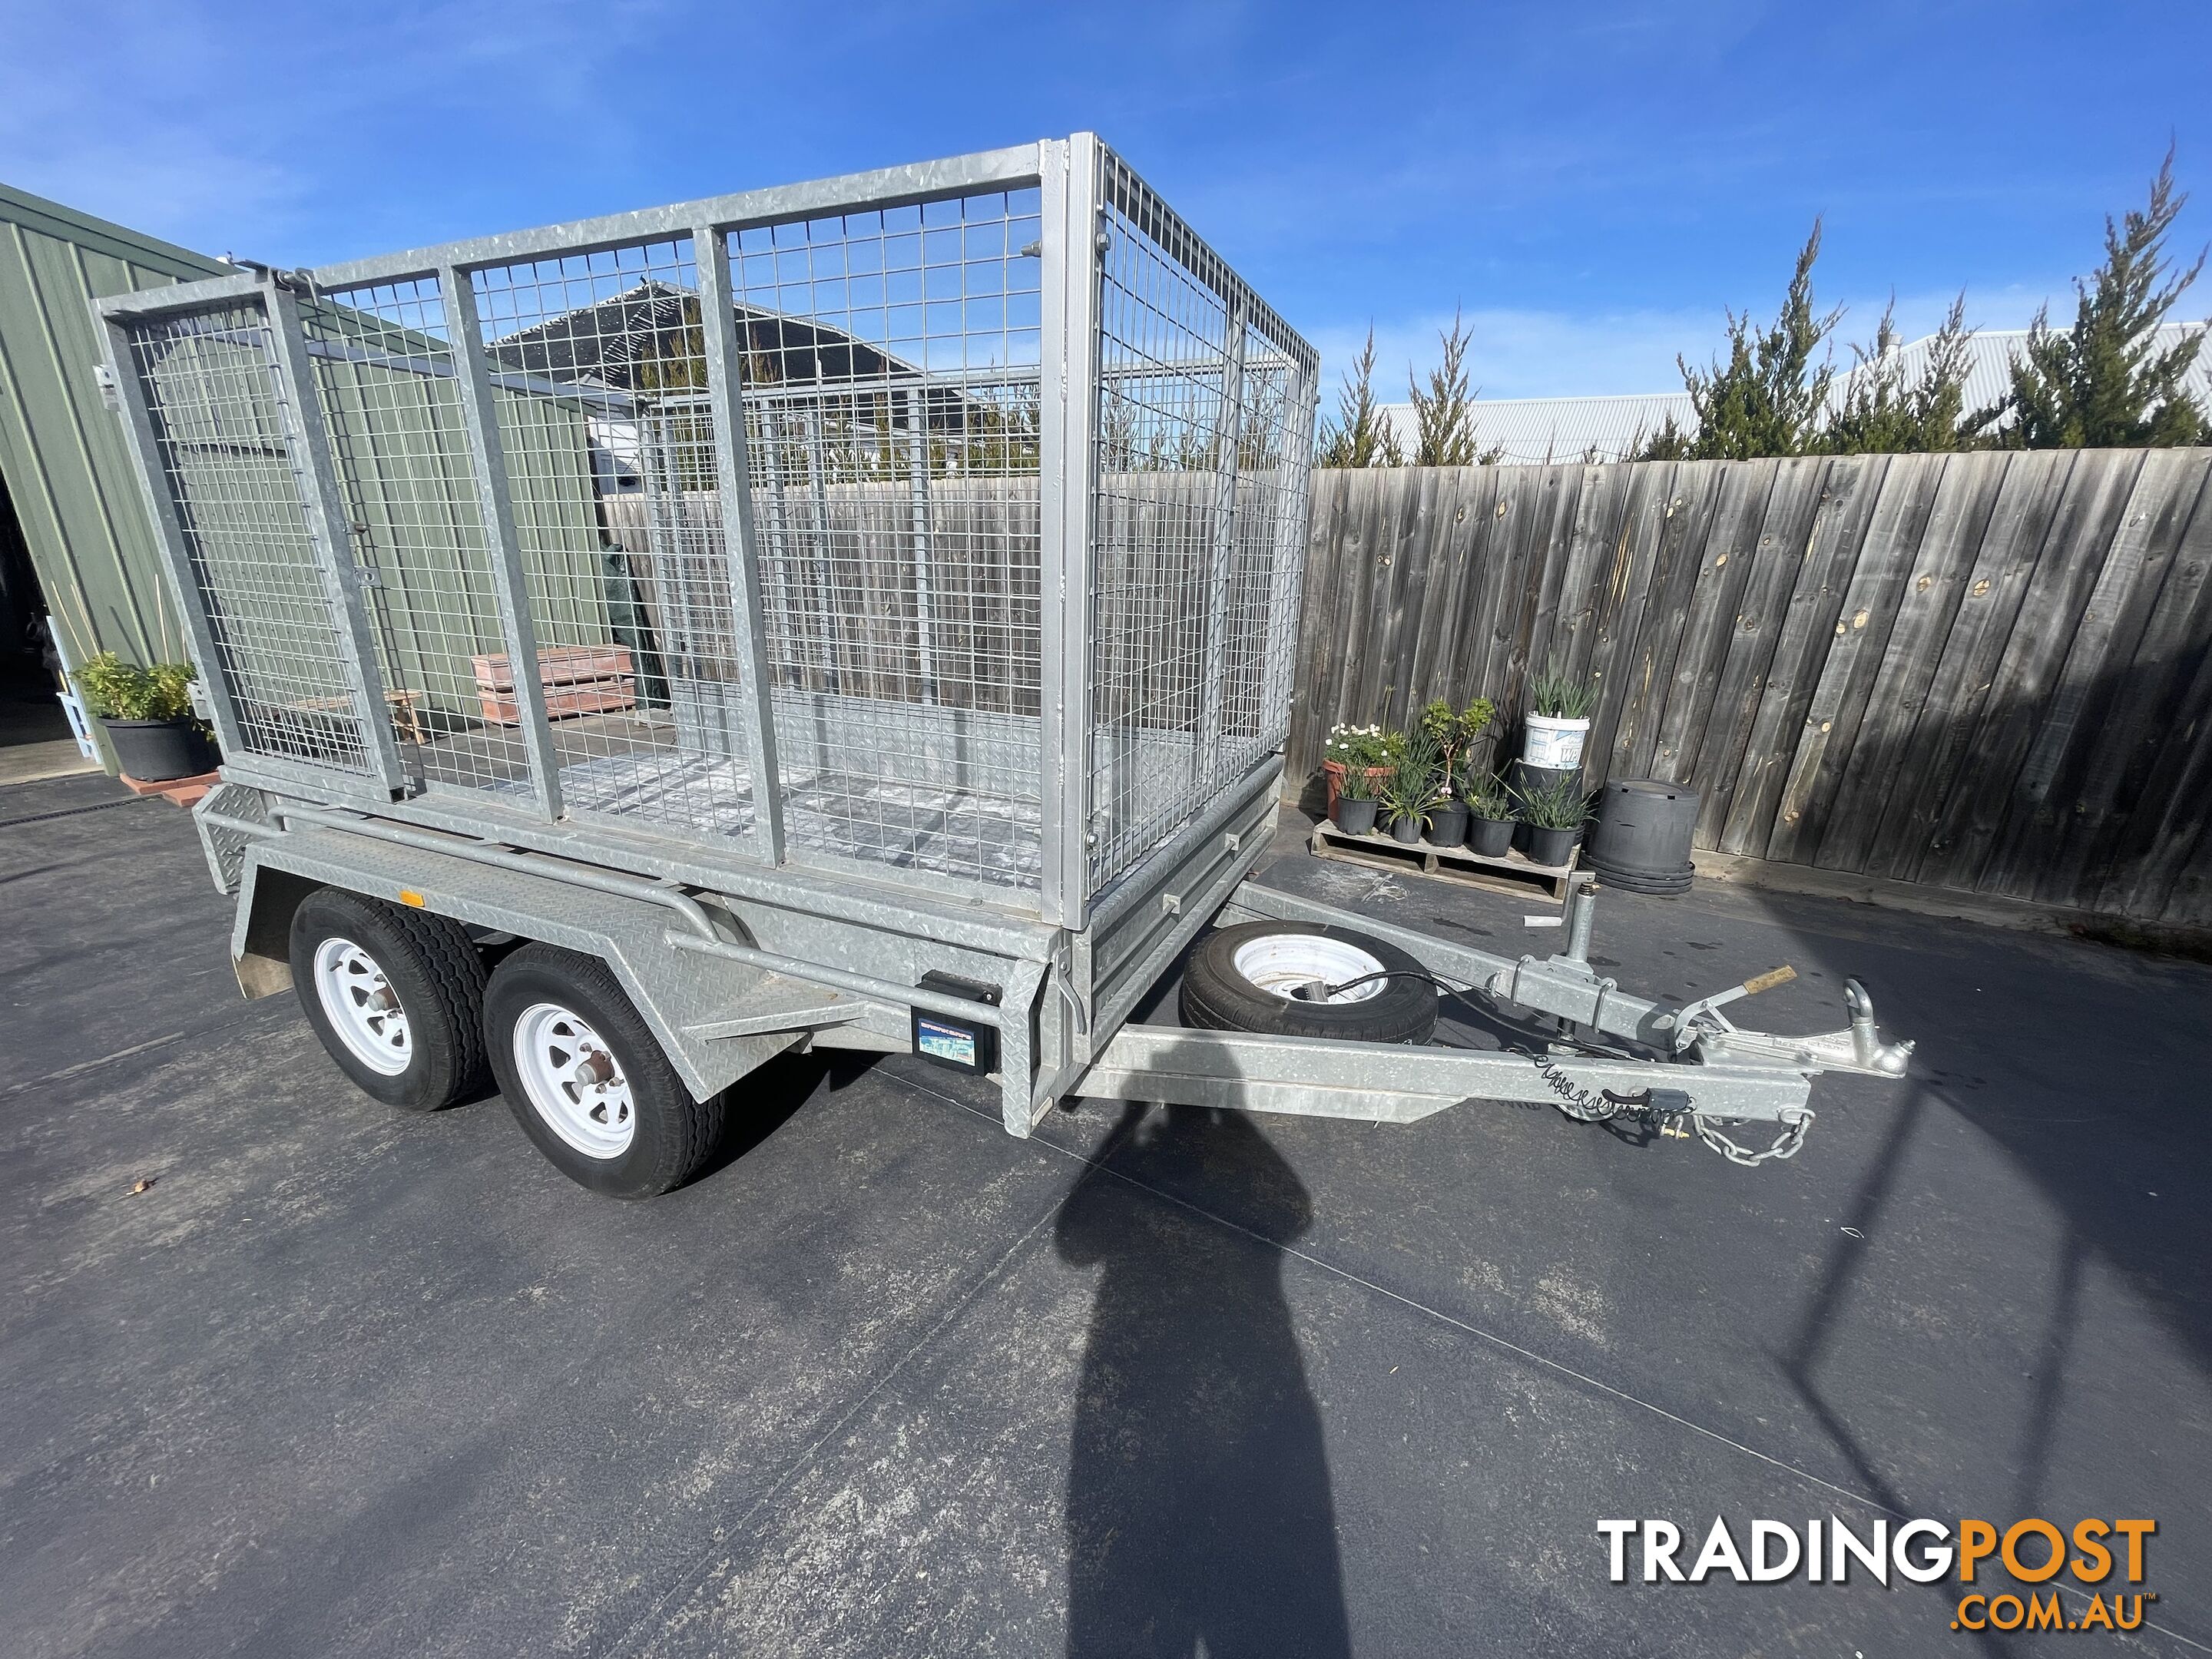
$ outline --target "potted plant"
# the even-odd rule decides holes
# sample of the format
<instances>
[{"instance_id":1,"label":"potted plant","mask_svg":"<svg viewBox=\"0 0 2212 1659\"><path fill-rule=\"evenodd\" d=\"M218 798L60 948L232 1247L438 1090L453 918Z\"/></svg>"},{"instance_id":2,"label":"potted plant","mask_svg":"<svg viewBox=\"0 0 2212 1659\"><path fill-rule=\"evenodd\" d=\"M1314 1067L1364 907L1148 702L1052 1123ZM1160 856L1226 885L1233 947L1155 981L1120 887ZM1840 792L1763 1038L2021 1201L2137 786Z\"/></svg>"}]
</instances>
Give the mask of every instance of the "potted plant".
<instances>
[{"instance_id":1,"label":"potted plant","mask_svg":"<svg viewBox=\"0 0 2212 1659\"><path fill-rule=\"evenodd\" d=\"M1345 778L1354 769L1364 773L1369 783L1369 799L1375 799L1385 781L1390 763L1389 748L1391 735L1379 726L1353 726L1340 723L1333 727L1324 743L1323 772L1327 783L1327 812L1334 819Z\"/></svg>"},{"instance_id":2,"label":"potted plant","mask_svg":"<svg viewBox=\"0 0 2212 1659\"><path fill-rule=\"evenodd\" d=\"M1425 708L1418 725L1420 732L1438 755L1439 773L1446 786L1431 814L1430 840L1441 846L1459 846L1467 833L1468 811L1464 802L1454 797L1453 790L1468 769L1474 750L1490 726L1494 710L1490 701L1479 697L1460 710L1441 698L1432 701Z\"/></svg>"},{"instance_id":3,"label":"potted plant","mask_svg":"<svg viewBox=\"0 0 2212 1659\"><path fill-rule=\"evenodd\" d=\"M88 712L100 720L123 773L137 781L151 782L193 776L210 769L215 759L198 723L191 715L189 687L197 672L190 664L172 663L144 667L124 662L111 650L93 657L76 671L74 678Z\"/></svg>"},{"instance_id":4,"label":"potted plant","mask_svg":"<svg viewBox=\"0 0 2212 1659\"><path fill-rule=\"evenodd\" d=\"M1363 765L1346 771L1340 781L1331 814L1338 828L1348 834L1365 835L1374 832L1378 808L1377 795L1379 781L1376 774Z\"/></svg>"},{"instance_id":5,"label":"potted plant","mask_svg":"<svg viewBox=\"0 0 2212 1659\"><path fill-rule=\"evenodd\" d=\"M1466 803L1449 789L1440 789L1428 813L1427 837L1435 846L1455 848L1464 843L1468 833L1469 810Z\"/></svg>"},{"instance_id":6,"label":"potted plant","mask_svg":"<svg viewBox=\"0 0 2212 1659\"><path fill-rule=\"evenodd\" d=\"M1431 810L1444 793L1439 787L1437 748L1425 733L1419 732L1388 734L1394 762L1381 795L1393 838L1408 845L1421 839Z\"/></svg>"},{"instance_id":7,"label":"potted plant","mask_svg":"<svg viewBox=\"0 0 2212 1659\"><path fill-rule=\"evenodd\" d=\"M1381 793L1381 804L1392 839L1408 845L1419 842L1425 824L1426 811L1436 794L1425 775L1411 768L1402 766L1392 771Z\"/></svg>"},{"instance_id":8,"label":"potted plant","mask_svg":"<svg viewBox=\"0 0 2212 1659\"><path fill-rule=\"evenodd\" d=\"M1466 843L1471 851L1486 857L1502 858L1510 851L1516 832L1512 800L1504 786L1494 775L1486 773L1467 781L1462 791L1470 815Z\"/></svg>"},{"instance_id":9,"label":"potted plant","mask_svg":"<svg viewBox=\"0 0 2212 1659\"><path fill-rule=\"evenodd\" d=\"M1553 659L1540 673L1532 677L1528 688L1529 711L1525 720L1522 761L1526 768L1539 771L1571 772L1579 769L1597 695L1594 684L1569 676Z\"/></svg>"},{"instance_id":10,"label":"potted plant","mask_svg":"<svg viewBox=\"0 0 2212 1659\"><path fill-rule=\"evenodd\" d=\"M1577 832L1589 815L1589 803L1577 778L1569 775L1513 791L1519 805L1518 845L1534 863L1555 868L1565 866L1573 853Z\"/></svg>"}]
</instances>

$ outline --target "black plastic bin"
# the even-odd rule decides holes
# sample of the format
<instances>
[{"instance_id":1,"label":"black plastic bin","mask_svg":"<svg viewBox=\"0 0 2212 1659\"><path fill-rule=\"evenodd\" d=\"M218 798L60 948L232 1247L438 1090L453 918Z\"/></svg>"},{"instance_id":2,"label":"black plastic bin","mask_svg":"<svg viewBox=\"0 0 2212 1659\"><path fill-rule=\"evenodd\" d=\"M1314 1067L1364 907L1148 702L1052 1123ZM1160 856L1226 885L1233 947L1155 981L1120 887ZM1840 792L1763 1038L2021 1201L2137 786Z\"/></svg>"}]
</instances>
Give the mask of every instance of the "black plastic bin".
<instances>
[{"instance_id":1,"label":"black plastic bin","mask_svg":"<svg viewBox=\"0 0 2212 1659\"><path fill-rule=\"evenodd\" d=\"M1690 849L1701 802L1698 793L1691 787L1651 780L1613 780L1600 790L1595 817L1585 842L1582 863L1607 885L1640 893L1673 895L1687 891L1694 878Z\"/></svg>"}]
</instances>

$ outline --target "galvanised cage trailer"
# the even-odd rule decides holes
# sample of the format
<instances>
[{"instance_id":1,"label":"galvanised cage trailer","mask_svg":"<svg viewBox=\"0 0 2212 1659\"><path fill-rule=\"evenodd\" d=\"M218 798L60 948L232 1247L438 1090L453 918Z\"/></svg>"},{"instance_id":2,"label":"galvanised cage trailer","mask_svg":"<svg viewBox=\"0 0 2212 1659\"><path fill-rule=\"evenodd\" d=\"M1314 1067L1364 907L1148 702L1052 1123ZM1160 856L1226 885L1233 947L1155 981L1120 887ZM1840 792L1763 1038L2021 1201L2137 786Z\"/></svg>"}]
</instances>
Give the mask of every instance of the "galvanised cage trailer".
<instances>
[{"instance_id":1,"label":"galvanised cage trailer","mask_svg":"<svg viewBox=\"0 0 2212 1659\"><path fill-rule=\"evenodd\" d=\"M217 884L238 897L232 952L249 997L292 988L333 1059L370 1094L401 1108L438 1109L496 1082L537 1146L584 1185L634 1197L678 1184L708 1153L738 1083L775 1054L805 1048L917 1052L994 1079L1012 1134L1077 1094L1406 1122L1469 1099L1547 1102L1583 1119L1628 1115L1747 1158L1720 1126L1761 1121L1794 1151L1816 1072L1901 1073L1856 986L1848 1030L1801 1038L1738 1030L1722 1008L1762 981L1690 1002L1632 995L1590 965L1591 889L1571 894L1559 952L1512 960L1380 924L1250 881L1275 824L1299 605L1317 365L1315 351L1094 136L1075 137L301 270L261 270L102 301L110 381L178 588L225 763L197 818ZM1433 1040L1443 997L1502 1022L1501 1048ZM1132 1023L1133 1010L1182 961L1183 1025Z\"/></svg>"}]
</instances>

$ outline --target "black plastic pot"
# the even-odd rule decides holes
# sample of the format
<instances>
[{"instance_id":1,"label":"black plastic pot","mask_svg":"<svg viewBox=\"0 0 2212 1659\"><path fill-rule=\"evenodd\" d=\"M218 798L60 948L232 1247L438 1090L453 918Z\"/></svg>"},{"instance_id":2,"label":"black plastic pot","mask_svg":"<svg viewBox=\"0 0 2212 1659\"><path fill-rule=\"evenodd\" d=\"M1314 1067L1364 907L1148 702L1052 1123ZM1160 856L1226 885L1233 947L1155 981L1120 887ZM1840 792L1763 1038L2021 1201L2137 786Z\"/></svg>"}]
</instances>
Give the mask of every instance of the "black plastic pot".
<instances>
[{"instance_id":1,"label":"black plastic pot","mask_svg":"<svg viewBox=\"0 0 2212 1659\"><path fill-rule=\"evenodd\" d=\"M1466 836L1466 844L1471 851L1486 857L1503 857L1509 852L1514 841L1516 824L1512 819L1492 819L1477 816L1471 818Z\"/></svg>"},{"instance_id":2,"label":"black plastic pot","mask_svg":"<svg viewBox=\"0 0 2212 1659\"><path fill-rule=\"evenodd\" d=\"M1449 848L1461 846L1465 840L1469 814L1465 803L1454 800L1443 803L1432 807L1429 815L1427 837L1435 846Z\"/></svg>"},{"instance_id":3,"label":"black plastic pot","mask_svg":"<svg viewBox=\"0 0 2212 1659\"><path fill-rule=\"evenodd\" d=\"M1565 864L1573 853L1577 836L1577 829L1544 829L1523 823L1517 826L1516 842L1531 861L1540 865L1556 867Z\"/></svg>"},{"instance_id":4,"label":"black plastic pot","mask_svg":"<svg viewBox=\"0 0 2212 1659\"><path fill-rule=\"evenodd\" d=\"M1547 769L1532 767L1517 759L1511 763L1510 785L1518 794L1526 795L1555 787L1560 780L1578 778L1581 769Z\"/></svg>"},{"instance_id":5,"label":"black plastic pot","mask_svg":"<svg viewBox=\"0 0 2212 1659\"><path fill-rule=\"evenodd\" d=\"M1421 838L1423 820L1419 814L1398 816L1390 821L1389 831L1393 839L1403 844L1417 844Z\"/></svg>"},{"instance_id":6,"label":"black plastic pot","mask_svg":"<svg viewBox=\"0 0 2212 1659\"><path fill-rule=\"evenodd\" d=\"M1338 828L1347 834L1371 834L1376 827L1378 803L1372 799L1356 800L1340 796L1335 807L1334 820Z\"/></svg>"},{"instance_id":7,"label":"black plastic pot","mask_svg":"<svg viewBox=\"0 0 2212 1659\"><path fill-rule=\"evenodd\" d=\"M168 720L138 720L104 719L100 722L124 774L140 781L162 781L196 775L211 769L216 759L195 722L185 716Z\"/></svg>"}]
</instances>

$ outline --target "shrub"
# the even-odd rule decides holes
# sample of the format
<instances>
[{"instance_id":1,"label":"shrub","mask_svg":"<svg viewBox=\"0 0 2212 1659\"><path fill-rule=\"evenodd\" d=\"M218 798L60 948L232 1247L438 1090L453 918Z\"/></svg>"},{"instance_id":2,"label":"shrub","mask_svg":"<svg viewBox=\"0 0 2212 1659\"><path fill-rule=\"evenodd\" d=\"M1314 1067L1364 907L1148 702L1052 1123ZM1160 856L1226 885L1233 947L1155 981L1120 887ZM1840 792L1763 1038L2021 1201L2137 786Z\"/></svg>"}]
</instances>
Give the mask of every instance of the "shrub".
<instances>
[{"instance_id":1,"label":"shrub","mask_svg":"<svg viewBox=\"0 0 2212 1659\"><path fill-rule=\"evenodd\" d=\"M197 671L188 663L158 664L149 668L122 661L112 650L92 657L74 676L88 712L96 718L125 720L170 720L191 714L190 687Z\"/></svg>"}]
</instances>

